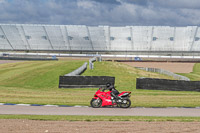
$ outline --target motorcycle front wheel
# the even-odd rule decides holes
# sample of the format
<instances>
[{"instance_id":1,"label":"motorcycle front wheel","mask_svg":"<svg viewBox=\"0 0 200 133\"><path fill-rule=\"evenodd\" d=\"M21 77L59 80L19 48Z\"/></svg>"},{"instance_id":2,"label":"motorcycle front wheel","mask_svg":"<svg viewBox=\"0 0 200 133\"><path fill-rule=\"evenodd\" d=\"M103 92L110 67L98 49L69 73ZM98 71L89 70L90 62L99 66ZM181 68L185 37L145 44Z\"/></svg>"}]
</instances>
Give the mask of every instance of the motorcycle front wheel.
<instances>
[{"instance_id":1,"label":"motorcycle front wheel","mask_svg":"<svg viewBox=\"0 0 200 133\"><path fill-rule=\"evenodd\" d=\"M102 100L100 99L95 99L93 98L90 103L91 107L96 108L97 108L101 107L102 103Z\"/></svg>"},{"instance_id":2,"label":"motorcycle front wheel","mask_svg":"<svg viewBox=\"0 0 200 133\"><path fill-rule=\"evenodd\" d=\"M120 107L123 108L129 108L131 105L131 100L130 99L126 99L121 102L123 103L120 103Z\"/></svg>"}]
</instances>

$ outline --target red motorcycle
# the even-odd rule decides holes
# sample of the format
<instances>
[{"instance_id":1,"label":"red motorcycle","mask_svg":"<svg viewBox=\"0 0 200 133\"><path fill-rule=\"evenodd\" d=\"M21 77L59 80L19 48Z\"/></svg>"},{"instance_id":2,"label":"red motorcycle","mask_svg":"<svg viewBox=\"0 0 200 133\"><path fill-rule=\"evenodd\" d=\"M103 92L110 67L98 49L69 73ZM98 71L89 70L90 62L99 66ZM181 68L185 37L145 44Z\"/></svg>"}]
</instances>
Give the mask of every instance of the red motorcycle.
<instances>
[{"instance_id":1,"label":"red motorcycle","mask_svg":"<svg viewBox=\"0 0 200 133\"><path fill-rule=\"evenodd\" d=\"M96 108L107 106L115 106L123 108L127 108L130 107L131 103L131 100L129 99L131 92L127 91L123 91L123 92L117 95L117 97L114 97L111 95L112 91L104 92L104 89L100 88L95 94L90 103L91 105L91 107Z\"/></svg>"}]
</instances>

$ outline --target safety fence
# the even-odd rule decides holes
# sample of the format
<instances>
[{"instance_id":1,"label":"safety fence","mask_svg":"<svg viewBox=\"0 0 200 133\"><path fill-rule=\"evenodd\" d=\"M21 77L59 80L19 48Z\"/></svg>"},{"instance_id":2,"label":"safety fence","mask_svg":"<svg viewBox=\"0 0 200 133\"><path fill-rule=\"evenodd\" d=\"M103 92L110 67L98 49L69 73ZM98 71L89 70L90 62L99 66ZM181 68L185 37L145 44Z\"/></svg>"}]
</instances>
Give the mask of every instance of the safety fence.
<instances>
[{"instance_id":1,"label":"safety fence","mask_svg":"<svg viewBox=\"0 0 200 133\"><path fill-rule=\"evenodd\" d=\"M105 87L107 83L111 83L113 86L115 83L115 77L103 76L60 76L59 81L59 88L96 88Z\"/></svg>"},{"instance_id":2,"label":"safety fence","mask_svg":"<svg viewBox=\"0 0 200 133\"><path fill-rule=\"evenodd\" d=\"M191 59L189 60L194 59L200 59L200 56L196 55L192 55L192 52L191 55L179 56L175 56L167 55L169 56L159 55L150 55L150 53L142 54L143 53L139 54L76 54L54 53L46 52L48 53L41 53L43 52L37 53L22 53L16 52L12 51L14 52L0 52L0 55L3 54L16 55L14 56L19 55L26 55L24 56L30 55L35 56L33 55L42 56L44 55L47 56L66 57L95 57L93 56L97 57L101 57L105 58L103 57L110 58L133 58L137 57L142 58L158 58L163 59L161 58L168 59Z\"/></svg>"},{"instance_id":3,"label":"safety fence","mask_svg":"<svg viewBox=\"0 0 200 133\"><path fill-rule=\"evenodd\" d=\"M81 75L87 68L87 64L89 63L85 62L82 66L75 70L69 73L64 75L65 76L74 76Z\"/></svg>"},{"instance_id":4,"label":"safety fence","mask_svg":"<svg viewBox=\"0 0 200 133\"><path fill-rule=\"evenodd\" d=\"M90 59L89 62L89 67L90 69L94 69L94 64L92 63L96 61L96 57L94 57Z\"/></svg>"},{"instance_id":5,"label":"safety fence","mask_svg":"<svg viewBox=\"0 0 200 133\"><path fill-rule=\"evenodd\" d=\"M155 68L147 68L139 67L135 67L135 68L143 70L150 72L155 72L166 75L170 76L176 79L181 80L190 81L190 79L184 76L180 75L174 73L163 69Z\"/></svg>"},{"instance_id":6,"label":"safety fence","mask_svg":"<svg viewBox=\"0 0 200 133\"><path fill-rule=\"evenodd\" d=\"M74 76L81 75L87 68L88 63L86 61L82 66L75 70L69 73L64 75L65 76ZM90 69L93 69L94 67L93 61L94 63L96 61L96 57L94 57L89 60L89 65Z\"/></svg>"},{"instance_id":7,"label":"safety fence","mask_svg":"<svg viewBox=\"0 0 200 133\"><path fill-rule=\"evenodd\" d=\"M59 88L94 88L105 87L107 83L111 83L113 86L115 83L115 77L103 76L80 76L87 68L87 62L85 62L82 66L75 70L69 73L59 77ZM95 62L97 58L98 57L94 57L89 60L89 66L91 70L92 68L93 70L94 66L93 62Z\"/></svg>"},{"instance_id":8,"label":"safety fence","mask_svg":"<svg viewBox=\"0 0 200 133\"><path fill-rule=\"evenodd\" d=\"M0 60L24 60L28 61L26 60L31 61L56 61L59 60L55 57L56 58L51 57L53 58L47 57L25 57L27 56L23 57L16 57L8 56L10 57L0 56Z\"/></svg>"},{"instance_id":9,"label":"safety fence","mask_svg":"<svg viewBox=\"0 0 200 133\"><path fill-rule=\"evenodd\" d=\"M152 78L137 78L136 85L136 89L140 89L153 90L160 90L177 91L200 91L200 81L191 81L175 80L160 79Z\"/></svg>"}]
</instances>

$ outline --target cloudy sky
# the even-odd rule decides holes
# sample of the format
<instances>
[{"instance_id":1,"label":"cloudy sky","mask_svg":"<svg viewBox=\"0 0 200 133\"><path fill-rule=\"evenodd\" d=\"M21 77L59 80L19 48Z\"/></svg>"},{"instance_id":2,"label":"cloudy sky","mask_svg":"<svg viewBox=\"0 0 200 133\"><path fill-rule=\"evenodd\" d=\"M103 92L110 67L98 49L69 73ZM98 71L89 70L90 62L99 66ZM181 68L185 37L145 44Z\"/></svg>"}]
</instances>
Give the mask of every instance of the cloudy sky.
<instances>
[{"instance_id":1,"label":"cloudy sky","mask_svg":"<svg viewBox=\"0 0 200 133\"><path fill-rule=\"evenodd\" d=\"M115 26L136 25L140 25L171 26L193 26L195 25L200 26L200 7L199 0L0 0L0 23L9 23L14 24L18 23L23 24L44 24L83 25L106 25Z\"/></svg>"}]
</instances>

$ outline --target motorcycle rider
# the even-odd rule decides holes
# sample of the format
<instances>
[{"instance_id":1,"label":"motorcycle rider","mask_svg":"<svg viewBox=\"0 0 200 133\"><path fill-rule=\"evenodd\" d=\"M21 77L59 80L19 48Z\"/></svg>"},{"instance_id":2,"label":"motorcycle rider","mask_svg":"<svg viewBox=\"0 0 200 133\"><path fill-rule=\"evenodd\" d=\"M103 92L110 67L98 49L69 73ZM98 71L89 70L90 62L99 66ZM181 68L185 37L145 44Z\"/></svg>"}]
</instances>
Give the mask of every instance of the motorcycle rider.
<instances>
[{"instance_id":1,"label":"motorcycle rider","mask_svg":"<svg viewBox=\"0 0 200 133\"><path fill-rule=\"evenodd\" d=\"M119 91L115 89L115 88L111 83L107 83L106 85L106 89L111 91L111 96L112 96L116 99L120 98L118 97L119 93Z\"/></svg>"}]
</instances>

